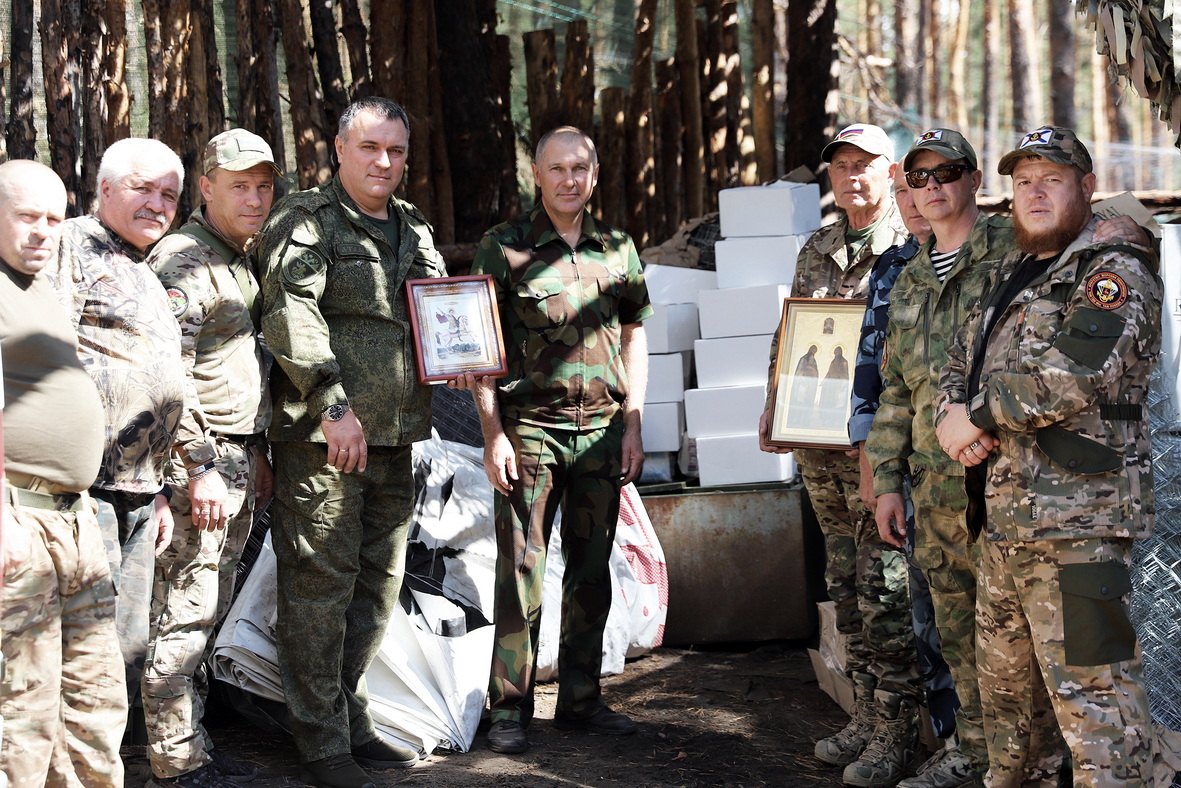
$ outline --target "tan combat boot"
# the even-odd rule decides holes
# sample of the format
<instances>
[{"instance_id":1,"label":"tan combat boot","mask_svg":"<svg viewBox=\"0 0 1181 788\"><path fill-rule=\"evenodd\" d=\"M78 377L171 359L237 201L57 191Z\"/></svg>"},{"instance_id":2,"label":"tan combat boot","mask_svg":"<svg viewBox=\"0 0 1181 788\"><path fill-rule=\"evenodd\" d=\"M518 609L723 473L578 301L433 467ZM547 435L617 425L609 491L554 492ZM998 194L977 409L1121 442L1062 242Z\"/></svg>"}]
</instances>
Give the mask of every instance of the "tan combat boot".
<instances>
[{"instance_id":1,"label":"tan combat boot","mask_svg":"<svg viewBox=\"0 0 1181 788\"><path fill-rule=\"evenodd\" d=\"M817 759L832 765L845 766L856 760L869 743L876 725L878 717L873 698L874 677L864 674L854 674L854 704L850 721L842 730L833 735L818 741L815 746L814 754Z\"/></svg>"},{"instance_id":2,"label":"tan combat boot","mask_svg":"<svg viewBox=\"0 0 1181 788\"><path fill-rule=\"evenodd\" d=\"M878 716L878 721L870 742L859 758L848 765L843 772L843 780L846 784L866 788L890 788L896 785L909 771L917 760L919 747L918 724L918 708L914 700L888 691L878 690L875 694L875 704Z\"/></svg>"}]
</instances>

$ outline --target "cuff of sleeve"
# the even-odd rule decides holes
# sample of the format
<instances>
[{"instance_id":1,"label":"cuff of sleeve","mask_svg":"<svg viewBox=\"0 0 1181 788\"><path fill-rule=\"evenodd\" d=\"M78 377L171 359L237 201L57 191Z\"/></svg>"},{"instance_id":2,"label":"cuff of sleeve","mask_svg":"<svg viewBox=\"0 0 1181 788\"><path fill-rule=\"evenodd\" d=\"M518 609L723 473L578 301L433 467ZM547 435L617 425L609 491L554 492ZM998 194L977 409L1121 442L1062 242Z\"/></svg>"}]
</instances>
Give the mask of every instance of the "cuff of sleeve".
<instances>
[{"instance_id":1,"label":"cuff of sleeve","mask_svg":"<svg viewBox=\"0 0 1181 788\"><path fill-rule=\"evenodd\" d=\"M878 496L889 493L896 493L900 494L904 493L903 472L900 468L894 467L892 462L880 464L874 471L874 494Z\"/></svg>"},{"instance_id":2,"label":"cuff of sleeve","mask_svg":"<svg viewBox=\"0 0 1181 788\"><path fill-rule=\"evenodd\" d=\"M338 383L316 390L309 394L306 400L308 415L318 419L325 409L331 405L339 404L349 407L348 399L341 384Z\"/></svg>"},{"instance_id":3,"label":"cuff of sleeve","mask_svg":"<svg viewBox=\"0 0 1181 788\"><path fill-rule=\"evenodd\" d=\"M969 420L973 424L981 429L988 431L994 431L999 427L992 415L987 403L987 390L981 392L967 404Z\"/></svg>"},{"instance_id":4,"label":"cuff of sleeve","mask_svg":"<svg viewBox=\"0 0 1181 788\"><path fill-rule=\"evenodd\" d=\"M215 459L216 455L215 447L212 442L203 439L196 441L186 443L181 446L181 451L186 461L186 466L190 467L204 464Z\"/></svg>"},{"instance_id":5,"label":"cuff of sleeve","mask_svg":"<svg viewBox=\"0 0 1181 788\"><path fill-rule=\"evenodd\" d=\"M874 418L873 412L866 414L859 414L850 418L848 425L848 430L851 442L855 445L867 440L869 435Z\"/></svg>"}]
</instances>

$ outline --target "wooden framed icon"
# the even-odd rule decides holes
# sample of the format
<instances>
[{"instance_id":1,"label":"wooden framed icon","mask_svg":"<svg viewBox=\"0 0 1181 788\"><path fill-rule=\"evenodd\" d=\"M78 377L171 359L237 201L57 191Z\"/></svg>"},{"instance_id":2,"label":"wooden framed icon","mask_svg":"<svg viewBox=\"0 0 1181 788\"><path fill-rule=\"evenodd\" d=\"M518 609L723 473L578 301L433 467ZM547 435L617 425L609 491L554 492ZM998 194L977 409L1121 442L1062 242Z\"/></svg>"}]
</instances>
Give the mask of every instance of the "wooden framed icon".
<instances>
[{"instance_id":1,"label":"wooden framed icon","mask_svg":"<svg viewBox=\"0 0 1181 788\"><path fill-rule=\"evenodd\" d=\"M497 303L491 277L487 275L466 276L408 280L406 287L414 340L419 383L438 384L470 372L478 376L502 377L508 372Z\"/></svg>"},{"instance_id":2,"label":"wooden framed icon","mask_svg":"<svg viewBox=\"0 0 1181 788\"><path fill-rule=\"evenodd\" d=\"M789 298L784 301L783 314L778 331L778 347L771 387L772 412L768 443L786 447L837 449L850 447L847 425L850 414L851 385L866 303L864 299L823 299Z\"/></svg>"}]
</instances>

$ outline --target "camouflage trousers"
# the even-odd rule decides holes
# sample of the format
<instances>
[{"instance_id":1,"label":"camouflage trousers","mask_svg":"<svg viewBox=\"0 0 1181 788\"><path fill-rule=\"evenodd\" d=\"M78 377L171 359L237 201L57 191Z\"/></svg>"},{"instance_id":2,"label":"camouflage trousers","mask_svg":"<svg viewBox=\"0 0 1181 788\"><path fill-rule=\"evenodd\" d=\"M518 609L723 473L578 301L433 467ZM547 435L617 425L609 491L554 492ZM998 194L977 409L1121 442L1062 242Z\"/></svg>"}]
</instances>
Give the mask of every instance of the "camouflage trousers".
<instances>
[{"instance_id":1,"label":"camouflage trousers","mask_svg":"<svg viewBox=\"0 0 1181 788\"><path fill-rule=\"evenodd\" d=\"M235 572L254 520L254 476L258 451L219 437L215 445L216 472L221 474L228 492L225 508L228 520L223 529L202 530L193 526L187 474L181 457L173 457L174 476L168 480L174 492L170 504L175 521L171 544L156 561L151 617L151 633L142 682L142 699L149 745L148 754L155 775L174 778L208 764L213 743L201 723L209 683L205 665L212 651L212 629L228 610L233 594Z\"/></svg>"},{"instance_id":2,"label":"camouflage trousers","mask_svg":"<svg viewBox=\"0 0 1181 788\"><path fill-rule=\"evenodd\" d=\"M124 663L129 708L138 706L141 679L150 631L150 614L154 569L156 528L152 525L154 510L154 494L129 493L92 487L89 494L98 502L98 521L102 533L116 594L116 616L118 636Z\"/></svg>"},{"instance_id":3,"label":"camouflage trousers","mask_svg":"<svg viewBox=\"0 0 1181 788\"><path fill-rule=\"evenodd\" d=\"M619 423L591 432L552 430L510 421L504 427L516 453L519 477L509 495L494 494L494 511L498 552L494 601L495 639L489 689L492 721L511 720L527 726L533 717L533 694L548 542L557 508L562 507L561 532L565 570L562 583L562 615L559 646L557 714L569 717L588 717L603 706L600 683L603 639L612 598L609 564L618 519L623 425Z\"/></svg>"},{"instance_id":4,"label":"camouflage trousers","mask_svg":"<svg viewBox=\"0 0 1181 788\"><path fill-rule=\"evenodd\" d=\"M976 662L976 633L977 575L979 560L979 544L971 540L966 518L967 498L963 476L946 476L920 468L913 474L912 499L915 510L915 545L913 561L924 573L930 590L936 626L939 632L943 658L951 671L960 705L954 716L959 747L981 776L986 771L988 760L985 740Z\"/></svg>"},{"instance_id":5,"label":"camouflage trousers","mask_svg":"<svg viewBox=\"0 0 1181 788\"><path fill-rule=\"evenodd\" d=\"M327 464L327 444L308 442L272 442L276 494L272 508L272 541L277 563L277 612L276 631L279 668L295 740L303 762L345 753L378 737L369 713L365 673L379 652L388 622L397 605L404 574L407 537L415 499L410 447L369 446L366 471L346 474Z\"/></svg>"},{"instance_id":6,"label":"camouflage trousers","mask_svg":"<svg viewBox=\"0 0 1181 788\"><path fill-rule=\"evenodd\" d=\"M127 697L115 626L115 599L103 543L90 503L84 496L84 508L78 512L46 510L14 501L7 488L5 501L18 525L30 539L30 555L5 576L0 627L3 633L4 675L0 690L0 713L4 718L3 748L0 752L0 771L8 775L11 787L72 786L123 788L124 770L118 749L127 718Z\"/></svg>"},{"instance_id":7,"label":"camouflage trousers","mask_svg":"<svg viewBox=\"0 0 1181 788\"><path fill-rule=\"evenodd\" d=\"M911 619L907 560L903 551L881 540L874 519L858 495L859 471L858 460L846 456L843 451L797 450L797 464L825 539L827 558L825 578L830 599L835 603L837 629L848 636L847 671L858 683L918 700L922 693Z\"/></svg>"},{"instance_id":8,"label":"camouflage trousers","mask_svg":"<svg viewBox=\"0 0 1181 788\"><path fill-rule=\"evenodd\" d=\"M1149 704L1144 688L1140 648L1128 616L1132 539L1094 538L1014 542L983 540L978 621L980 687L989 757L988 786L1056 785L1055 775L1064 758L1054 745L1060 732L1072 756L1075 788L1090 786L1146 786L1152 784L1152 755Z\"/></svg>"}]
</instances>

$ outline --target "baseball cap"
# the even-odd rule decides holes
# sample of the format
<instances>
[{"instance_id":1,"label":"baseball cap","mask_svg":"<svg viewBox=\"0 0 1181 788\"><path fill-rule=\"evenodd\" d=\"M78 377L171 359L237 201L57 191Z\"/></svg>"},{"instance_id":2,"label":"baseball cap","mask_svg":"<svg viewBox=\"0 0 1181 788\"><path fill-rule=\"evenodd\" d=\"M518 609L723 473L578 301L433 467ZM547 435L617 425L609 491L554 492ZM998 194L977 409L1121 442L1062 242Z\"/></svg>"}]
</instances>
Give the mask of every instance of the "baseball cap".
<instances>
[{"instance_id":1,"label":"baseball cap","mask_svg":"<svg viewBox=\"0 0 1181 788\"><path fill-rule=\"evenodd\" d=\"M977 156L972 146L959 132L944 128L934 128L928 130L916 138L903 160L903 169L909 171L914 158L923 150L930 150L952 161L963 159L970 165L973 170L978 168Z\"/></svg>"},{"instance_id":2,"label":"baseball cap","mask_svg":"<svg viewBox=\"0 0 1181 788\"><path fill-rule=\"evenodd\" d=\"M840 145L851 144L870 154L885 156L888 160L893 161L895 152L893 143L883 129L875 125L869 124L853 124L840 131L834 139L823 148L821 158L826 163L830 162L835 151Z\"/></svg>"},{"instance_id":3,"label":"baseball cap","mask_svg":"<svg viewBox=\"0 0 1181 788\"><path fill-rule=\"evenodd\" d=\"M1003 156L998 165L998 172L1003 175L1010 175L1020 159L1035 155L1040 156L1058 164L1077 166L1084 174L1094 171L1091 155L1072 129L1047 125L1034 130L1023 136L1015 149Z\"/></svg>"},{"instance_id":4,"label":"baseball cap","mask_svg":"<svg viewBox=\"0 0 1181 788\"><path fill-rule=\"evenodd\" d=\"M271 148L267 142L257 135L239 128L223 132L212 138L205 147L203 162L203 175L218 167L232 171L242 171L262 163L270 164L276 175L282 175L282 171L275 162Z\"/></svg>"}]
</instances>

